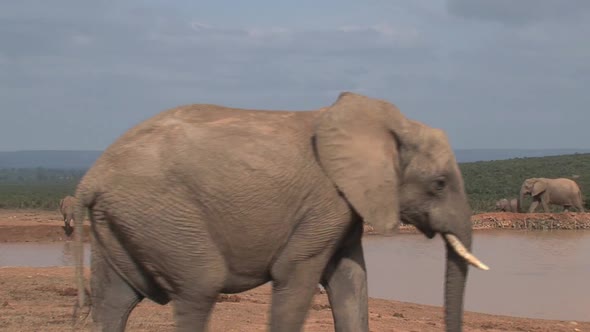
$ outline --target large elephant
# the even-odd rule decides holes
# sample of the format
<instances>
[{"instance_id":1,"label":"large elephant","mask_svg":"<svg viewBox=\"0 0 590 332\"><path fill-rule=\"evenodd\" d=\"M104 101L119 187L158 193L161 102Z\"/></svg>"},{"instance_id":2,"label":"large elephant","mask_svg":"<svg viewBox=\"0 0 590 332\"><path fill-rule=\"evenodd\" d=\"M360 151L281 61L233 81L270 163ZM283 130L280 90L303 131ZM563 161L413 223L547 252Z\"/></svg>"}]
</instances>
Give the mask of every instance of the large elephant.
<instances>
[{"instance_id":1,"label":"large elephant","mask_svg":"<svg viewBox=\"0 0 590 332\"><path fill-rule=\"evenodd\" d=\"M73 227L70 223L70 221L74 220L74 212L77 202L76 198L72 196L68 195L59 201L59 210L63 218L64 224L64 230L67 236L71 235L73 231Z\"/></svg>"},{"instance_id":2,"label":"large elephant","mask_svg":"<svg viewBox=\"0 0 590 332\"><path fill-rule=\"evenodd\" d=\"M392 234L401 221L414 225L430 239L440 232L446 244L445 318L447 331L461 331L464 293L469 263L485 270L486 266L469 252L472 245L471 212L464 189L463 179L445 133L404 117L392 103L344 91L331 106L319 110L294 112L249 110L202 104L184 106L163 112L129 130L104 152L82 179L77 189L78 206L76 216L78 308L85 304L82 262L82 220L87 208L91 218L91 297L93 321L105 331L123 331L129 314L138 302L146 297L160 304L173 303L177 331L205 331L217 294L242 292L272 281L270 332L300 331L319 282L327 289L336 331L368 331L367 277L361 240L364 219L382 234Z\"/></svg>"},{"instance_id":3,"label":"large elephant","mask_svg":"<svg viewBox=\"0 0 590 332\"><path fill-rule=\"evenodd\" d=\"M505 198L501 198L503 199L498 200L495 205L496 209L502 211L507 212L511 212L516 213L520 212L519 201L517 198L513 198L509 200Z\"/></svg>"},{"instance_id":4,"label":"large elephant","mask_svg":"<svg viewBox=\"0 0 590 332\"><path fill-rule=\"evenodd\" d=\"M545 212L549 212L549 204L559 205L564 207L564 211L567 212L569 208L574 207L580 212L584 212L583 202L581 190L575 181L565 178L529 178L524 181L521 187L520 196L520 202L522 202L525 195L530 195L533 200L528 211L530 213L534 212L540 203Z\"/></svg>"}]
</instances>

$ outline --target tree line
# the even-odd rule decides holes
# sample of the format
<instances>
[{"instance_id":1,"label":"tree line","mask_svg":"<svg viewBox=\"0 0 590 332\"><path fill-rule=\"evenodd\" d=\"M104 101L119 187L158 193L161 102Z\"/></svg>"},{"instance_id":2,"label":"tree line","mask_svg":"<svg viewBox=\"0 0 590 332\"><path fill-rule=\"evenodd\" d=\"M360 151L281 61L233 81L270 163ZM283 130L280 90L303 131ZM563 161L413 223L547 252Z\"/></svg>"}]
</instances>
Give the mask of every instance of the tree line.
<instances>
[{"instance_id":1,"label":"tree line","mask_svg":"<svg viewBox=\"0 0 590 332\"><path fill-rule=\"evenodd\" d=\"M585 197L590 197L590 154L574 154L568 155L528 158L518 158L505 160L465 163L459 165L464 177L466 191L468 195L472 209L476 212L494 211L496 201L501 198L509 198L518 197L521 186L525 179L534 177L557 178L562 177L572 179L577 182L582 191L586 207L590 206ZM530 197L521 203L523 210L529 209ZM561 211L560 207L550 207L554 211Z\"/></svg>"},{"instance_id":2,"label":"tree line","mask_svg":"<svg viewBox=\"0 0 590 332\"><path fill-rule=\"evenodd\" d=\"M59 200L65 196L73 194L78 183L87 170L73 169L69 170L63 169L29 168L7 168L5 169L0 169L0 208L7 209L43 209L50 210L58 208Z\"/></svg>"},{"instance_id":3,"label":"tree line","mask_svg":"<svg viewBox=\"0 0 590 332\"><path fill-rule=\"evenodd\" d=\"M463 163L459 164L464 178L466 191L469 198L470 204L475 213L494 211L496 201L501 198L518 197L521 184L526 178L537 177L555 178L560 177L573 178L579 184L585 197L590 197L590 154L574 154L569 155L527 158L517 158L505 160ZM9 169L0 169L0 208L11 209L57 209L59 200L65 196L74 193L77 184L87 170L79 169L15 168ZM523 208L527 207L531 200L523 202ZM590 208L590 203L585 199L586 207Z\"/></svg>"}]
</instances>

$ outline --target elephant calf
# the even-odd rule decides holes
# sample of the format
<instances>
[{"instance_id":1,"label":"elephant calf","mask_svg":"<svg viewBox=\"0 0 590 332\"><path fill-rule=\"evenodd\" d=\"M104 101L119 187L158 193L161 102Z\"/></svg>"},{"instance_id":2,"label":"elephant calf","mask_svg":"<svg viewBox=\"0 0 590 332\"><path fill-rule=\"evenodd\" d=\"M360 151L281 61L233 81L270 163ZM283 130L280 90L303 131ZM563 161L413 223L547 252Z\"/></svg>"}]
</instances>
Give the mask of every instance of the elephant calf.
<instances>
[{"instance_id":1,"label":"elephant calf","mask_svg":"<svg viewBox=\"0 0 590 332\"><path fill-rule=\"evenodd\" d=\"M87 208L91 222L91 291L94 321L102 331L123 331L129 314L140 300L146 297L160 304L173 303L177 331L204 331L218 294L242 292L272 281L270 332L292 332L301 330L318 283L327 289L336 331L368 331L367 276L361 240L364 219L383 235L393 233L402 221L414 225L430 239L440 233L446 247L445 318L447 331L461 331L464 293L469 263L484 270L488 268L469 252L472 244L471 210L468 203L461 174L447 137L443 131L406 118L392 103L352 93L342 93L333 105L319 110L298 112L246 110L205 104L180 107L163 112L131 129L104 151L79 184L76 195L79 200L76 217L78 304L84 305L82 262L82 221Z\"/></svg>"},{"instance_id":2,"label":"elephant calf","mask_svg":"<svg viewBox=\"0 0 590 332\"><path fill-rule=\"evenodd\" d=\"M580 212L584 212L583 202L581 190L576 182L570 179L564 178L529 178L524 181L521 187L520 196L520 202L522 202L525 195L530 195L533 200L528 211L530 213L534 212L540 203L545 212L550 212L548 205L550 204L559 205L564 207L564 212L566 212L573 206Z\"/></svg>"},{"instance_id":3,"label":"elephant calf","mask_svg":"<svg viewBox=\"0 0 590 332\"><path fill-rule=\"evenodd\" d=\"M505 198L501 198L503 199L498 200L495 205L496 209L505 212L511 212L516 213L520 212L519 202L517 198L513 198L509 200Z\"/></svg>"},{"instance_id":4,"label":"elephant calf","mask_svg":"<svg viewBox=\"0 0 590 332\"><path fill-rule=\"evenodd\" d=\"M63 217L64 225L64 230L67 236L71 235L73 231L73 227L71 226L70 221L74 220L74 211L77 201L75 197L69 195L59 201L59 210Z\"/></svg>"}]
</instances>

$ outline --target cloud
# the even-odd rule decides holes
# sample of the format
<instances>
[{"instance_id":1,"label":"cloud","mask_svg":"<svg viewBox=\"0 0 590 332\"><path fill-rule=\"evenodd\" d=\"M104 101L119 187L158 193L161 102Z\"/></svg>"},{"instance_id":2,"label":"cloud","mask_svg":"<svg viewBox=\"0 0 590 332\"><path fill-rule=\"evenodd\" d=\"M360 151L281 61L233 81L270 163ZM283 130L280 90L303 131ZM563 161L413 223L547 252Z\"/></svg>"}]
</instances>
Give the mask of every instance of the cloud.
<instances>
[{"instance_id":1,"label":"cloud","mask_svg":"<svg viewBox=\"0 0 590 332\"><path fill-rule=\"evenodd\" d=\"M71 37L72 42L77 45L82 46L91 44L92 40L88 35L82 34L73 34Z\"/></svg>"},{"instance_id":2,"label":"cloud","mask_svg":"<svg viewBox=\"0 0 590 332\"><path fill-rule=\"evenodd\" d=\"M590 83L590 45L586 42L590 29L590 20L584 19L588 6L581 3L576 11L568 3L559 8L546 1L468 1L454 0L398 2L373 0L368 3L327 1L274 5L263 3L233 4L235 10L230 12L216 2L174 2L153 1L97 2L89 5L70 0L59 0L59 5L30 0L1 4L0 11L0 113L12 121L0 121L0 150L9 148L18 142L22 148L103 148L126 129L141 120L164 109L187 103L212 103L249 108L309 109L330 104L343 89L394 101L408 116L446 130L459 147L511 147L517 139L525 147L568 147L583 139L590 142L590 134L581 127L590 120L585 108L590 102L590 95L585 90ZM544 142L537 141L520 129L533 123L553 135ZM557 122L568 130L558 132L549 130ZM61 128L64 117L75 125L66 129ZM555 117L558 108L562 115Z\"/></svg>"},{"instance_id":3,"label":"cloud","mask_svg":"<svg viewBox=\"0 0 590 332\"><path fill-rule=\"evenodd\" d=\"M470 0L447 0L447 8L452 15L465 18L495 21L508 24L524 24L532 22L563 20L583 15L587 15L590 10L590 2L585 0L569 0L565 1L553 0L480 0L476 1Z\"/></svg>"},{"instance_id":4,"label":"cloud","mask_svg":"<svg viewBox=\"0 0 590 332\"><path fill-rule=\"evenodd\" d=\"M356 25L348 26L342 26L337 28L336 30L341 32L348 33L364 33L375 34L379 36L400 41L413 41L419 38L419 33L414 27L405 28L395 27L389 24L384 23L367 26L360 26Z\"/></svg>"},{"instance_id":5,"label":"cloud","mask_svg":"<svg viewBox=\"0 0 590 332\"><path fill-rule=\"evenodd\" d=\"M412 46L417 44L420 38L418 30L412 27L395 27L387 23L383 23L363 26L355 25L332 27L328 26L321 29L289 28L280 26L262 27L253 26L235 27L221 27L201 21L191 21L188 29L182 25L171 26L151 32L150 37L154 39L159 39L164 42L173 43L212 45L220 47L223 42L226 46L239 47L253 47L265 49L289 49L296 52L306 47L314 47L305 49L312 52L318 49L334 49L344 46L348 48L371 47L370 45L381 47L384 43L393 46Z\"/></svg>"}]
</instances>

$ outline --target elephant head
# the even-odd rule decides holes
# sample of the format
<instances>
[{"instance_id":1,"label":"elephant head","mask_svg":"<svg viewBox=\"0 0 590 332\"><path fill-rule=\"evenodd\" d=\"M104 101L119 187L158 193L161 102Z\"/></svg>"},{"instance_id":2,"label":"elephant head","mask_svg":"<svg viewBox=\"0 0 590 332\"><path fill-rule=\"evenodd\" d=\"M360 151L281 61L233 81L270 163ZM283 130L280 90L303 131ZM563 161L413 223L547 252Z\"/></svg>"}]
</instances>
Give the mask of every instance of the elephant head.
<instances>
[{"instance_id":1,"label":"elephant head","mask_svg":"<svg viewBox=\"0 0 590 332\"><path fill-rule=\"evenodd\" d=\"M463 179L447 137L442 130L429 127L404 117L395 106L388 102L372 99L349 93L343 93L333 105L324 111L316 128L316 151L322 168L339 189L356 212L380 233L391 233L401 221L414 225L430 239L440 232L445 241L447 250L445 296L445 318L448 332L461 330L464 290L469 263L483 269L488 268L469 253L472 242L472 225L470 218L472 212L465 193Z\"/></svg>"},{"instance_id":2,"label":"elephant head","mask_svg":"<svg viewBox=\"0 0 590 332\"><path fill-rule=\"evenodd\" d=\"M506 211L509 207L509 201L505 198L498 200L495 205L496 210Z\"/></svg>"},{"instance_id":3,"label":"elephant head","mask_svg":"<svg viewBox=\"0 0 590 332\"><path fill-rule=\"evenodd\" d=\"M531 197L535 197L544 192L547 187L547 183L543 179L537 178L529 178L524 181L521 187L519 201L522 204L525 195L530 195Z\"/></svg>"},{"instance_id":4,"label":"elephant head","mask_svg":"<svg viewBox=\"0 0 590 332\"><path fill-rule=\"evenodd\" d=\"M59 201L59 210L63 217L64 223L64 230L67 236L70 236L73 231L72 225L71 227L70 222L73 218L74 212L74 208L76 204L76 198L69 195Z\"/></svg>"}]
</instances>

